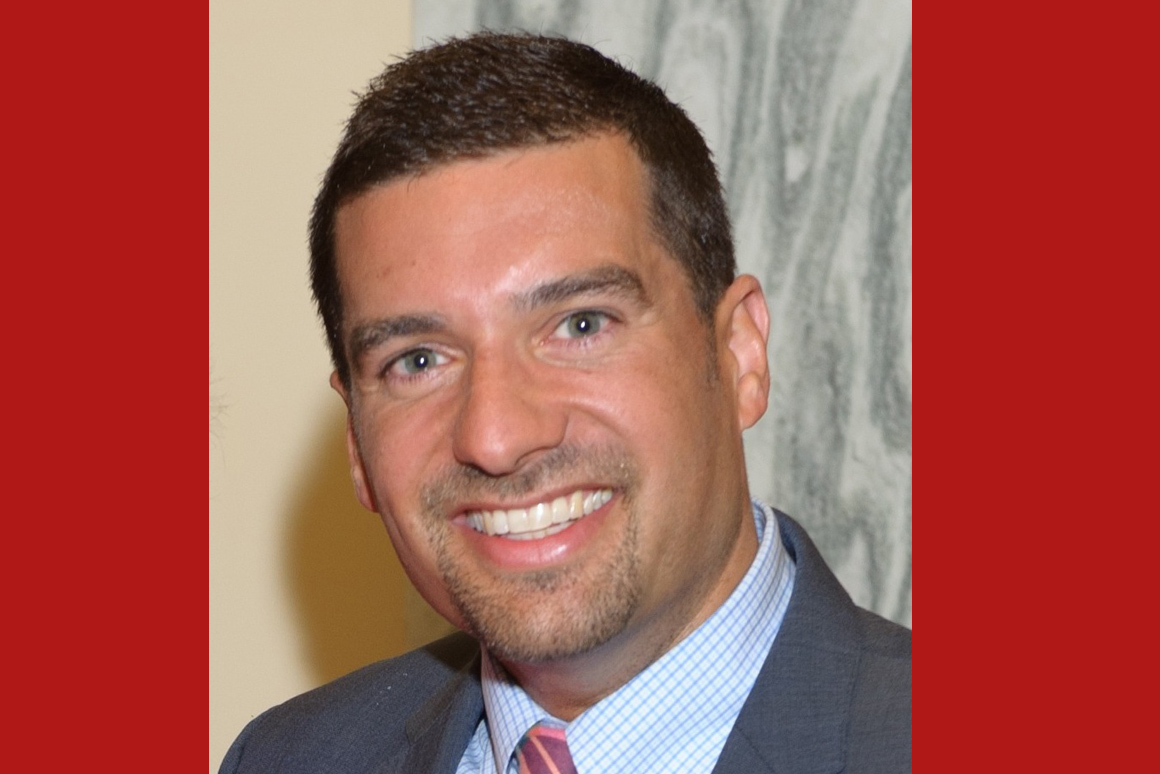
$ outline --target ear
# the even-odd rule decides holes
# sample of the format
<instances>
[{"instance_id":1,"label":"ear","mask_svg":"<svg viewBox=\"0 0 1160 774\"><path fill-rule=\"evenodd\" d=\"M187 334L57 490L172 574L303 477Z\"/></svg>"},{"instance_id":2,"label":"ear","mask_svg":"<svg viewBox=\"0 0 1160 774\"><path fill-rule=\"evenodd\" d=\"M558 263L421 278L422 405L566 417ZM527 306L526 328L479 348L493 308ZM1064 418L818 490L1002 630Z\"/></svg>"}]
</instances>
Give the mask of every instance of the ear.
<instances>
[{"instance_id":1,"label":"ear","mask_svg":"<svg viewBox=\"0 0 1160 774\"><path fill-rule=\"evenodd\" d=\"M347 407L346 442L351 475L357 498L364 508L377 513L378 509L371 490L368 484L365 468L359 448L353 422L354 413L350 395L342 383L336 370L330 377L330 384L335 391L339 393Z\"/></svg>"},{"instance_id":2,"label":"ear","mask_svg":"<svg viewBox=\"0 0 1160 774\"><path fill-rule=\"evenodd\" d=\"M740 275L727 290L718 307L717 313L719 332L724 327L727 348L733 359L735 387L739 427L743 430L752 426L766 411L770 386L770 375L767 352L770 318L764 295L759 281L751 275Z\"/></svg>"}]
</instances>

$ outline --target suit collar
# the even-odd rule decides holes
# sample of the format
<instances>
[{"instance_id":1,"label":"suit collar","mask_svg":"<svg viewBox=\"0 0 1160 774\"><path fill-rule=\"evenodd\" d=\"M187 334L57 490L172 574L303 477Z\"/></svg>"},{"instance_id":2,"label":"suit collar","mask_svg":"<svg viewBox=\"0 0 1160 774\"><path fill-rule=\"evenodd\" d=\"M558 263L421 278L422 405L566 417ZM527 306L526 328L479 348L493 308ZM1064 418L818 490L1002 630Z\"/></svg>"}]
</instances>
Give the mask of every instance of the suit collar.
<instances>
[{"instance_id":1,"label":"suit collar","mask_svg":"<svg viewBox=\"0 0 1160 774\"><path fill-rule=\"evenodd\" d=\"M406 721L405 728L409 746L401 755L401 760L389 770L411 772L430 772L434 774L454 774L470 739L483 716L483 702L480 684L480 656L477 643L464 635L465 643L475 653L432 698L419 707Z\"/></svg>"},{"instance_id":2,"label":"suit collar","mask_svg":"<svg viewBox=\"0 0 1160 774\"><path fill-rule=\"evenodd\" d=\"M856 608L801 527L786 515L776 511L784 545L794 558L797 568L794 590L785 619L751 693L727 741L714 771L720 773L737 771L785 774L834 774L846 765L846 731L860 657Z\"/></svg>"}]
</instances>

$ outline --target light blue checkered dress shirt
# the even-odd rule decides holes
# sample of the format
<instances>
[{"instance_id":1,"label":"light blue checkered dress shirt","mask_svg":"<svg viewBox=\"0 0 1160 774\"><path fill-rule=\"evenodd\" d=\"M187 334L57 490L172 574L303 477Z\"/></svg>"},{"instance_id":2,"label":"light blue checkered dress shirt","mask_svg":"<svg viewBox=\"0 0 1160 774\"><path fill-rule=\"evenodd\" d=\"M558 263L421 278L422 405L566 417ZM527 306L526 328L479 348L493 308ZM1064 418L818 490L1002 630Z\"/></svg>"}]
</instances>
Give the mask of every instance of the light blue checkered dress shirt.
<instances>
[{"instance_id":1,"label":"light blue checkered dress shirt","mask_svg":"<svg viewBox=\"0 0 1160 774\"><path fill-rule=\"evenodd\" d=\"M793 589L794 563L782 545L775 516L769 507L755 500L752 506L760 545L751 567L728 599L707 621L632 680L569 723L553 718L516 685L485 652L481 674L486 714L460 761L456 774L513 774L518 770L511 756L520 737L536 722L544 720L566 728L569 748L579 774L645 774L649 772L710 772L754 684L783 619Z\"/></svg>"}]
</instances>

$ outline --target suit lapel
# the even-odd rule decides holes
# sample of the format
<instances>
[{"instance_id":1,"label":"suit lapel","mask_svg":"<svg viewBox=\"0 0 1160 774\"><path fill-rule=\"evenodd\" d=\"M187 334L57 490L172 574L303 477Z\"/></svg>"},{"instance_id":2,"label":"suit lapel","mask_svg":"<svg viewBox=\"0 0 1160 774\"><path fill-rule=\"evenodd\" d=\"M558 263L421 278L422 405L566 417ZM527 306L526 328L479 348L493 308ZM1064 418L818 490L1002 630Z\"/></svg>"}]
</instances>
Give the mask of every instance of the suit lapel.
<instances>
[{"instance_id":1,"label":"suit lapel","mask_svg":"<svg viewBox=\"0 0 1160 774\"><path fill-rule=\"evenodd\" d=\"M387 770L419 774L454 774L463 754L483 715L484 709L479 675L480 659L478 651L474 658L408 719L405 726L409 747L387 766Z\"/></svg>"},{"instance_id":2,"label":"suit lapel","mask_svg":"<svg viewBox=\"0 0 1160 774\"><path fill-rule=\"evenodd\" d=\"M859 662L859 626L854 605L802 529L786 515L777 512L782 541L796 562L795 587L786 615L768 657L719 758L714 774L769 772L777 774L833 774L844 767L846 755L845 735Z\"/></svg>"}]
</instances>

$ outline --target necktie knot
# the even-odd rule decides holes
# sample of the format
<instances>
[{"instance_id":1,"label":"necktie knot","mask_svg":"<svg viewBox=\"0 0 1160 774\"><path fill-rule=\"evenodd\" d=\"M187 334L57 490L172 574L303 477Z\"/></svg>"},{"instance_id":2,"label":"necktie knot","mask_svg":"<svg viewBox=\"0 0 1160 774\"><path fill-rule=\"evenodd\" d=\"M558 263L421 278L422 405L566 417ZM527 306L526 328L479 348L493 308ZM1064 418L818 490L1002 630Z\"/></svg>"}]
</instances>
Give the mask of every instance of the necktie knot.
<instances>
[{"instance_id":1,"label":"necktie knot","mask_svg":"<svg viewBox=\"0 0 1160 774\"><path fill-rule=\"evenodd\" d=\"M519 767L519 774L577 774L566 742L564 729L541 723L536 724L526 732L516 747L516 755Z\"/></svg>"}]
</instances>

